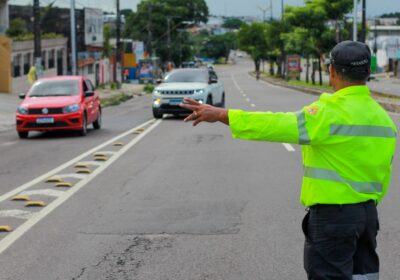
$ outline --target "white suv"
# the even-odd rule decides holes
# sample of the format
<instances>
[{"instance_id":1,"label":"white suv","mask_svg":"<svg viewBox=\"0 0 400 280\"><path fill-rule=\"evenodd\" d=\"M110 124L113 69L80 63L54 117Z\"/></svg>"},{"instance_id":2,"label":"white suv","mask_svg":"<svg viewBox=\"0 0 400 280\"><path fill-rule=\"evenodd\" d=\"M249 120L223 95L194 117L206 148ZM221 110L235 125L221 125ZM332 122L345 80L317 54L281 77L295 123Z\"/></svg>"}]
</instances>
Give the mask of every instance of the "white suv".
<instances>
[{"instance_id":1,"label":"white suv","mask_svg":"<svg viewBox=\"0 0 400 280\"><path fill-rule=\"evenodd\" d=\"M219 82L216 73L211 69L190 69L186 68L174 70L167 74L161 83L154 90L152 94L152 102L153 114L155 118L162 118L164 114L173 114L177 115L190 113L189 111L180 107L179 104L183 102L183 98L188 97L196 100L202 103L206 103L212 105L221 107L225 107L225 94L223 84Z\"/></svg>"}]
</instances>

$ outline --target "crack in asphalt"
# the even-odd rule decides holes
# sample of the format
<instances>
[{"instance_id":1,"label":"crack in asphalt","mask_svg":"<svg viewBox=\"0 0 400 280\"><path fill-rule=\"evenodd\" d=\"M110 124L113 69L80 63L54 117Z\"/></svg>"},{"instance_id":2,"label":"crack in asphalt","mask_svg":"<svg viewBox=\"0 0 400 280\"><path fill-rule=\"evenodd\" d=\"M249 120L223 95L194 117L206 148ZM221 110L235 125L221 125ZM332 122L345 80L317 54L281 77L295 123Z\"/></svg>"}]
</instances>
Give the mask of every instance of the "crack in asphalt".
<instances>
[{"instance_id":1,"label":"crack in asphalt","mask_svg":"<svg viewBox=\"0 0 400 280\"><path fill-rule=\"evenodd\" d=\"M116 279L127 280L132 279L133 276L138 275L138 271L145 263L143 259L145 254L155 252L163 249L172 247L172 238L165 235L155 235L151 236L136 236L125 241L122 241L114 247L119 247L118 250L114 249L104 255L96 264L81 268L80 273L76 276L72 278L72 280L85 279Z\"/></svg>"}]
</instances>

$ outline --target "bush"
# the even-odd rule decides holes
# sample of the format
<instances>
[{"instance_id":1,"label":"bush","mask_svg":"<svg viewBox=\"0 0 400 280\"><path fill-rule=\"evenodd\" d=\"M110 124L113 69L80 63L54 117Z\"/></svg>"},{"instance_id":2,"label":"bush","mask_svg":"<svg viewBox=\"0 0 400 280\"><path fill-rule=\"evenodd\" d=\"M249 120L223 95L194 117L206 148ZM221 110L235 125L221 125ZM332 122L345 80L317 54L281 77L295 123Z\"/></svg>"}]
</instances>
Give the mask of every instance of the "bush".
<instances>
[{"instance_id":1,"label":"bush","mask_svg":"<svg viewBox=\"0 0 400 280\"><path fill-rule=\"evenodd\" d=\"M116 90L117 88L117 83L116 82L112 82L110 85L110 89L112 90Z\"/></svg>"},{"instance_id":2,"label":"bush","mask_svg":"<svg viewBox=\"0 0 400 280\"><path fill-rule=\"evenodd\" d=\"M146 84L144 87L144 91L147 93L152 93L155 87L153 86L155 85L150 84Z\"/></svg>"}]
</instances>

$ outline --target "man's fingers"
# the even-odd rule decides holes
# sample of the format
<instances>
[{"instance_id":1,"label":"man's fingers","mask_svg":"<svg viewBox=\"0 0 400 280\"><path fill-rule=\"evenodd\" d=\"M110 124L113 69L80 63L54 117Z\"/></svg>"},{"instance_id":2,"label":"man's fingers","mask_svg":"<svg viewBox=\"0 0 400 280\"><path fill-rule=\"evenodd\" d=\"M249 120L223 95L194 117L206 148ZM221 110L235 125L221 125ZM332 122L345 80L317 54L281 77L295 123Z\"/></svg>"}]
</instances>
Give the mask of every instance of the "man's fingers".
<instances>
[{"instance_id":1,"label":"man's fingers","mask_svg":"<svg viewBox=\"0 0 400 280\"><path fill-rule=\"evenodd\" d=\"M180 107L193 111L198 108L197 105L191 105L182 103L181 105L180 103Z\"/></svg>"}]
</instances>

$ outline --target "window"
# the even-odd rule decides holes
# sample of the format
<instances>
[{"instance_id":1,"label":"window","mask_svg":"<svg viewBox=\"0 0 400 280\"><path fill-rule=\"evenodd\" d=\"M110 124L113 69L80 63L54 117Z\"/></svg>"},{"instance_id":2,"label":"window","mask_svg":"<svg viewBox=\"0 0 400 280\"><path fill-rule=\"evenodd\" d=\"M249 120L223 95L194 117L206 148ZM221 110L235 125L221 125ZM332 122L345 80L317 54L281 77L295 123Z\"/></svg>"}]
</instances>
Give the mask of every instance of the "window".
<instances>
[{"instance_id":1,"label":"window","mask_svg":"<svg viewBox=\"0 0 400 280\"><path fill-rule=\"evenodd\" d=\"M46 68L46 62L45 64L46 60L46 51L43 51L42 54L42 66L44 71Z\"/></svg>"},{"instance_id":2,"label":"window","mask_svg":"<svg viewBox=\"0 0 400 280\"><path fill-rule=\"evenodd\" d=\"M94 87L92 83L88 78L86 81L86 82L88 90L93 91L94 91Z\"/></svg>"},{"instance_id":3,"label":"window","mask_svg":"<svg viewBox=\"0 0 400 280\"><path fill-rule=\"evenodd\" d=\"M26 75L28 74L31 64L31 53L27 53L25 55L24 53L24 58L23 65L24 63L23 69L24 67L23 71L23 74Z\"/></svg>"},{"instance_id":4,"label":"window","mask_svg":"<svg viewBox=\"0 0 400 280\"><path fill-rule=\"evenodd\" d=\"M50 50L49 53L48 68L51 69L55 67L55 50Z\"/></svg>"},{"instance_id":5,"label":"window","mask_svg":"<svg viewBox=\"0 0 400 280\"><path fill-rule=\"evenodd\" d=\"M21 54L16 54L18 55L14 56L13 65L13 77L17 77L21 76Z\"/></svg>"}]
</instances>

